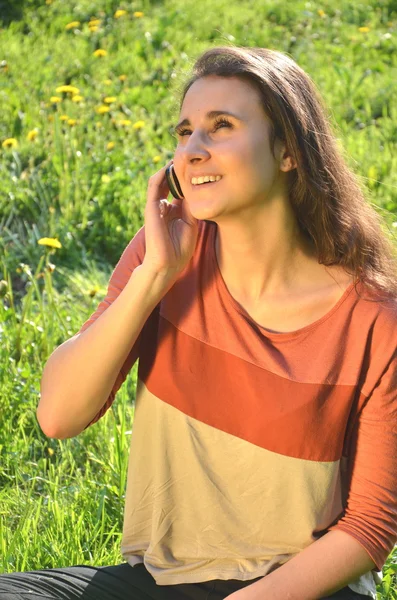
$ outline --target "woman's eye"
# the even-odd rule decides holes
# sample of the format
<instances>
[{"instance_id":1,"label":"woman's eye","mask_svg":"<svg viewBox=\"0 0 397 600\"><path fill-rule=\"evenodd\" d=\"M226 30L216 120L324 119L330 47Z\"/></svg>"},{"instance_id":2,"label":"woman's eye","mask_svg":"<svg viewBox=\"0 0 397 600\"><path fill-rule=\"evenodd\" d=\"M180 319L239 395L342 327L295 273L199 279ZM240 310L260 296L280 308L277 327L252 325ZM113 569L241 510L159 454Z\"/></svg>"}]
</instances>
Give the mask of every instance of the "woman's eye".
<instances>
[{"instance_id":1,"label":"woman's eye","mask_svg":"<svg viewBox=\"0 0 397 600\"><path fill-rule=\"evenodd\" d=\"M219 128L219 127L223 125L227 127L232 127L232 124L228 121L224 119L221 120L215 123L214 128L215 130ZM177 132L180 137L182 137L187 133L191 133L191 130L187 129L183 129L178 132Z\"/></svg>"}]
</instances>

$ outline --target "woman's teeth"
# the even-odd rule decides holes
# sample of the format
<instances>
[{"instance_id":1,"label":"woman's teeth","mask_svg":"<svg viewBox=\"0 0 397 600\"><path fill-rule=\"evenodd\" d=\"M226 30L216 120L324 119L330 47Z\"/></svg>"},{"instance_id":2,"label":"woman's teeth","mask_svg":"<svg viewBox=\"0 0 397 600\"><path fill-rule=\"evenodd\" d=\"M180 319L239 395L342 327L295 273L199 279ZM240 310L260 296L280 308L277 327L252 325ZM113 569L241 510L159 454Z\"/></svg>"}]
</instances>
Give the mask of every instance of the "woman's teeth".
<instances>
[{"instance_id":1,"label":"woman's teeth","mask_svg":"<svg viewBox=\"0 0 397 600\"><path fill-rule=\"evenodd\" d=\"M213 182L219 181L221 178L220 174L216 176L208 176L195 178L194 176L190 182L194 185L199 185L204 183Z\"/></svg>"}]
</instances>

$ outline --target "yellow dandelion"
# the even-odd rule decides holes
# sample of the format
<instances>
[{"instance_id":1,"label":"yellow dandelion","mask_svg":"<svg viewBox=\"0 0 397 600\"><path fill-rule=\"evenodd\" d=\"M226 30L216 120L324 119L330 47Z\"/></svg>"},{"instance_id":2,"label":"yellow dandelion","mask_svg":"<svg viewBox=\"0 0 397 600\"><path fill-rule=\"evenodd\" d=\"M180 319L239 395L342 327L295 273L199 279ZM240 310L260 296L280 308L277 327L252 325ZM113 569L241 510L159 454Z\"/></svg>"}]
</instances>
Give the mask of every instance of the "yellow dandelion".
<instances>
[{"instance_id":1,"label":"yellow dandelion","mask_svg":"<svg viewBox=\"0 0 397 600\"><path fill-rule=\"evenodd\" d=\"M134 129L139 129L144 127L145 123L145 122L141 120L136 122L135 122L133 126Z\"/></svg>"},{"instance_id":2,"label":"yellow dandelion","mask_svg":"<svg viewBox=\"0 0 397 600\"><path fill-rule=\"evenodd\" d=\"M157 155L155 156L154 156L152 160L153 160L154 163L156 163L160 162L161 158L161 156Z\"/></svg>"},{"instance_id":3,"label":"yellow dandelion","mask_svg":"<svg viewBox=\"0 0 397 600\"><path fill-rule=\"evenodd\" d=\"M101 19L91 18L88 24L89 27L97 27L101 25Z\"/></svg>"},{"instance_id":4,"label":"yellow dandelion","mask_svg":"<svg viewBox=\"0 0 397 600\"><path fill-rule=\"evenodd\" d=\"M115 146L115 142L108 142L107 146L106 147L107 150L112 150Z\"/></svg>"},{"instance_id":5,"label":"yellow dandelion","mask_svg":"<svg viewBox=\"0 0 397 600\"><path fill-rule=\"evenodd\" d=\"M361 26L358 30L363 33L366 33L370 31L370 28L366 26L362 27Z\"/></svg>"},{"instance_id":6,"label":"yellow dandelion","mask_svg":"<svg viewBox=\"0 0 397 600\"><path fill-rule=\"evenodd\" d=\"M105 97L103 101L104 103L109 104L113 103L117 101L117 97L111 96L107 96L109 97Z\"/></svg>"},{"instance_id":7,"label":"yellow dandelion","mask_svg":"<svg viewBox=\"0 0 397 600\"><path fill-rule=\"evenodd\" d=\"M78 103L84 100L84 98L83 97L79 95L76 95L72 97L72 101L76 103Z\"/></svg>"},{"instance_id":8,"label":"yellow dandelion","mask_svg":"<svg viewBox=\"0 0 397 600\"><path fill-rule=\"evenodd\" d=\"M73 21L69 23L65 26L66 31L67 30L69 30L74 29L80 26L80 22L78 21Z\"/></svg>"},{"instance_id":9,"label":"yellow dandelion","mask_svg":"<svg viewBox=\"0 0 397 600\"><path fill-rule=\"evenodd\" d=\"M133 16L136 18L140 18L144 16L144 13L139 11L137 11L133 13Z\"/></svg>"},{"instance_id":10,"label":"yellow dandelion","mask_svg":"<svg viewBox=\"0 0 397 600\"><path fill-rule=\"evenodd\" d=\"M99 114L104 114L109 112L111 107L103 105L96 108L96 112Z\"/></svg>"},{"instance_id":11,"label":"yellow dandelion","mask_svg":"<svg viewBox=\"0 0 397 600\"><path fill-rule=\"evenodd\" d=\"M48 121L53 122L54 120L54 119L53 115L48 115Z\"/></svg>"},{"instance_id":12,"label":"yellow dandelion","mask_svg":"<svg viewBox=\"0 0 397 600\"><path fill-rule=\"evenodd\" d=\"M127 14L127 11L125 10L120 10L120 9L115 12L114 17L117 19Z\"/></svg>"},{"instance_id":13,"label":"yellow dandelion","mask_svg":"<svg viewBox=\"0 0 397 600\"><path fill-rule=\"evenodd\" d=\"M110 86L112 84L112 80L108 79L104 79L102 83L107 86Z\"/></svg>"},{"instance_id":14,"label":"yellow dandelion","mask_svg":"<svg viewBox=\"0 0 397 600\"><path fill-rule=\"evenodd\" d=\"M77 124L77 120L75 119L68 119L67 124L71 126L73 126Z\"/></svg>"},{"instance_id":15,"label":"yellow dandelion","mask_svg":"<svg viewBox=\"0 0 397 600\"><path fill-rule=\"evenodd\" d=\"M62 115L59 117L61 121L65 121L69 120L69 116L67 115Z\"/></svg>"},{"instance_id":16,"label":"yellow dandelion","mask_svg":"<svg viewBox=\"0 0 397 600\"><path fill-rule=\"evenodd\" d=\"M94 297L99 291L99 287L96 286L88 292L88 294L90 297Z\"/></svg>"},{"instance_id":17,"label":"yellow dandelion","mask_svg":"<svg viewBox=\"0 0 397 600\"><path fill-rule=\"evenodd\" d=\"M80 93L79 87L78 89L77 87L70 85L63 85L56 88L56 93L69 93L73 95L76 95Z\"/></svg>"},{"instance_id":18,"label":"yellow dandelion","mask_svg":"<svg viewBox=\"0 0 397 600\"><path fill-rule=\"evenodd\" d=\"M50 456L54 455L54 450L52 448L48 447L47 450L47 451Z\"/></svg>"},{"instance_id":19,"label":"yellow dandelion","mask_svg":"<svg viewBox=\"0 0 397 600\"><path fill-rule=\"evenodd\" d=\"M127 119L123 119L118 121L119 125L123 126L127 126L131 125L131 121Z\"/></svg>"},{"instance_id":20,"label":"yellow dandelion","mask_svg":"<svg viewBox=\"0 0 397 600\"><path fill-rule=\"evenodd\" d=\"M123 74L118 77L121 82L125 82L127 78L127 75Z\"/></svg>"},{"instance_id":21,"label":"yellow dandelion","mask_svg":"<svg viewBox=\"0 0 397 600\"><path fill-rule=\"evenodd\" d=\"M94 26L89 28L91 33L94 33L98 30L98 26Z\"/></svg>"},{"instance_id":22,"label":"yellow dandelion","mask_svg":"<svg viewBox=\"0 0 397 600\"><path fill-rule=\"evenodd\" d=\"M97 57L105 57L107 55L107 51L103 49L98 49L94 51L93 55Z\"/></svg>"},{"instance_id":23,"label":"yellow dandelion","mask_svg":"<svg viewBox=\"0 0 397 600\"><path fill-rule=\"evenodd\" d=\"M319 16L323 18L326 14L324 10L320 9L317 11Z\"/></svg>"},{"instance_id":24,"label":"yellow dandelion","mask_svg":"<svg viewBox=\"0 0 397 600\"><path fill-rule=\"evenodd\" d=\"M95 127L99 129L103 127L103 126L102 122L99 122L99 121L95 123Z\"/></svg>"},{"instance_id":25,"label":"yellow dandelion","mask_svg":"<svg viewBox=\"0 0 397 600\"><path fill-rule=\"evenodd\" d=\"M2 146L4 148L14 148L18 147L18 143L16 139L14 138L8 138L3 141Z\"/></svg>"},{"instance_id":26,"label":"yellow dandelion","mask_svg":"<svg viewBox=\"0 0 397 600\"><path fill-rule=\"evenodd\" d=\"M38 134L38 130L36 129L29 131L27 135L27 140L30 141L34 141L36 138Z\"/></svg>"},{"instance_id":27,"label":"yellow dandelion","mask_svg":"<svg viewBox=\"0 0 397 600\"><path fill-rule=\"evenodd\" d=\"M101 178L101 181L104 183L109 183L111 179L107 174L103 174Z\"/></svg>"},{"instance_id":28,"label":"yellow dandelion","mask_svg":"<svg viewBox=\"0 0 397 600\"><path fill-rule=\"evenodd\" d=\"M61 98L57 96L51 96L50 98L50 102L53 104L58 103L62 101L62 98Z\"/></svg>"},{"instance_id":29,"label":"yellow dandelion","mask_svg":"<svg viewBox=\"0 0 397 600\"><path fill-rule=\"evenodd\" d=\"M45 237L38 240L38 244L41 245L53 248L62 248L61 244L57 238L51 238Z\"/></svg>"}]
</instances>

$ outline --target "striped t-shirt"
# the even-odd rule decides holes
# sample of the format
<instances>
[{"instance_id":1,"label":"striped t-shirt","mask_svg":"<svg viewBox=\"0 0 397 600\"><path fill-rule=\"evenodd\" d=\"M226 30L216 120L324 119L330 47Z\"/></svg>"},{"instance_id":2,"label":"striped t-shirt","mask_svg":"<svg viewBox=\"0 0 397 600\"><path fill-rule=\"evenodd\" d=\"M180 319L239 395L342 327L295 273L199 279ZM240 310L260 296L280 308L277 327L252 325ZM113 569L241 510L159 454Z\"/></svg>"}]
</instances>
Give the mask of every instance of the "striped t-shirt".
<instances>
[{"instance_id":1,"label":"striped t-shirt","mask_svg":"<svg viewBox=\"0 0 397 600\"><path fill-rule=\"evenodd\" d=\"M393 299L385 303L361 298L352 283L332 309L316 322L291 332L275 333L256 323L230 293L219 270L215 250L217 223L199 220L198 240L190 262L150 315L123 366L106 403L91 423L97 421L108 409L135 361L139 358L137 388L128 473L121 554L132 565L142 561L158 585L200 582L216 579L251 580L270 573L327 532L339 529L354 537L368 553L380 572L397 539L397 304ZM127 246L110 278L107 296L79 332L89 327L118 296L145 255L145 227L141 228ZM374 598L379 575L375 569L350 584L351 589Z\"/></svg>"}]
</instances>

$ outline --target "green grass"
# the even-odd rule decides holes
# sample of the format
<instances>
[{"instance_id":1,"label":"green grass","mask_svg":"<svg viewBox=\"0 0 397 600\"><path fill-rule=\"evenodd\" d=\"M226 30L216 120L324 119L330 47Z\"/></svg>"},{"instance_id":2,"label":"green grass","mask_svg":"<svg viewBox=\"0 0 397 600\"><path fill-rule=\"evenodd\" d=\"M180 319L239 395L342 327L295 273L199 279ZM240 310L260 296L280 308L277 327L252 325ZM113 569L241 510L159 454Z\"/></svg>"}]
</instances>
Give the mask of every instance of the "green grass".
<instances>
[{"instance_id":1,"label":"green grass","mask_svg":"<svg viewBox=\"0 0 397 600\"><path fill-rule=\"evenodd\" d=\"M232 3L226 0L193 2L177 0L130 2L107 0L82 0L78 2L19 0L9 4L0 0L0 15L5 23L0 35L0 128L0 278L7 283L0 284L0 484L0 571L26 570L87 562L102 565L120 562L119 546L122 524L125 479L136 382L136 364L108 413L100 422L71 441L45 438L35 418L41 373L53 349L78 330L104 296L111 270L134 233L142 224L148 178L173 156L176 141L170 133L178 112L178 89L196 56L211 46L233 44L274 48L290 54L312 77L328 105L331 120L347 161L359 176L369 201L380 211L392 232L397 221L396 86L396 4L394 0L305 2L264 1ZM397 550L387 560L378 598L396 600ZM56 87L67 83L79 88L82 102L72 102L70 94L56 93ZM58 237L63 248L51 252L36 243L42 237ZM96 113L106 97L115 97L107 114ZM93 16L102 20L97 31L91 32L87 24ZM8 138L16 138L17 148L3 148L1 144ZM92 54L101 47L108 55L99 59ZM128 13L116 20L115 10L126 9ZM66 24L80 20L79 26L66 31ZM26 139L31 130L38 130L35 140ZM62 97L59 103L49 101L55 95ZM77 122L61 120L63 114Z\"/></svg>"}]
</instances>

